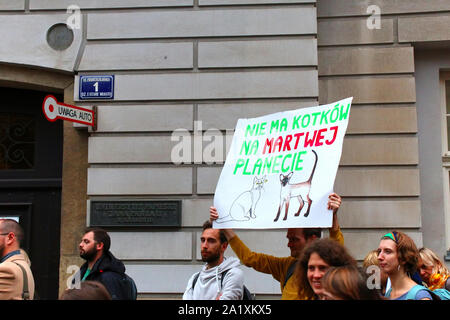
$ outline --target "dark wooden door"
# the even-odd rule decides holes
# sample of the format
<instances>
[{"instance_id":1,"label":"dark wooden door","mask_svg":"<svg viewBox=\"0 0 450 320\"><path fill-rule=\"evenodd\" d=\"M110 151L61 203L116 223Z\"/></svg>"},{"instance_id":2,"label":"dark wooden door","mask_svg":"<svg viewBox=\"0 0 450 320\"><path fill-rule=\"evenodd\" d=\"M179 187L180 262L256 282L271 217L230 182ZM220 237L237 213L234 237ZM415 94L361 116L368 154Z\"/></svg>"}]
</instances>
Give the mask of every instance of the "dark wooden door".
<instances>
[{"instance_id":1,"label":"dark wooden door","mask_svg":"<svg viewBox=\"0 0 450 320\"><path fill-rule=\"evenodd\" d=\"M18 220L25 232L25 238L21 246L28 252L32 263L31 268L34 275L37 293L41 299L57 299L60 250L60 229L63 126L61 121L49 122L42 113L42 102L47 93L38 91L0 87L0 217L10 217ZM61 102L63 96L52 93Z\"/></svg>"}]
</instances>

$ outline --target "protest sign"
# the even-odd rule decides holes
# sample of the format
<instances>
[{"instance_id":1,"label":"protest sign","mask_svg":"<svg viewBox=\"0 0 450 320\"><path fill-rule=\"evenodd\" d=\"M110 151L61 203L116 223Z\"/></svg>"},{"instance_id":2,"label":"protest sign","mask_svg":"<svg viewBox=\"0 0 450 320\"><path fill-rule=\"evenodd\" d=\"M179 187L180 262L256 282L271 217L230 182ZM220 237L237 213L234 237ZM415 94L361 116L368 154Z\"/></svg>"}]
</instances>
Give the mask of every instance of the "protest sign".
<instances>
[{"instance_id":1,"label":"protest sign","mask_svg":"<svg viewBox=\"0 0 450 320\"><path fill-rule=\"evenodd\" d=\"M352 98L347 98L331 104L276 113L256 118L238 120L231 145L215 191L214 204L220 216L214 223L214 228L246 228L250 229L265 228L324 227L332 227L332 211L327 209L328 196L332 191L341 155L343 142L349 120Z\"/></svg>"}]
</instances>

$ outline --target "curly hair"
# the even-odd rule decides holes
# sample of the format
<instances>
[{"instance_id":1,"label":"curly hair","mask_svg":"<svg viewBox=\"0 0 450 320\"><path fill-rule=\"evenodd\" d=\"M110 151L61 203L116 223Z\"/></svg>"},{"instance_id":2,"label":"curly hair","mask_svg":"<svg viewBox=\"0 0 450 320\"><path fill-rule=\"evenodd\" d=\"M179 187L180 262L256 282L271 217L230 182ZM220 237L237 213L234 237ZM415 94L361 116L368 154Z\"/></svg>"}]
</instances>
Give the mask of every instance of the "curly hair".
<instances>
[{"instance_id":1,"label":"curly hair","mask_svg":"<svg viewBox=\"0 0 450 320\"><path fill-rule=\"evenodd\" d=\"M394 242L396 243L397 249L398 260L401 266L403 265L405 272L411 275L415 273L418 268L419 256L419 252L413 240L409 236L402 232L395 230L390 233L394 236ZM391 237L383 236L382 239L389 239L393 240Z\"/></svg>"},{"instance_id":2,"label":"curly hair","mask_svg":"<svg viewBox=\"0 0 450 320\"><path fill-rule=\"evenodd\" d=\"M308 265L311 255L315 253L330 266L336 267L348 265L352 265L356 266L357 264L356 260L351 256L346 248L338 243L337 241L329 239L317 239L308 245L303 251L298 261L296 269L298 285L298 292L300 296L304 296L308 301L317 298L309 283L307 276Z\"/></svg>"}]
</instances>

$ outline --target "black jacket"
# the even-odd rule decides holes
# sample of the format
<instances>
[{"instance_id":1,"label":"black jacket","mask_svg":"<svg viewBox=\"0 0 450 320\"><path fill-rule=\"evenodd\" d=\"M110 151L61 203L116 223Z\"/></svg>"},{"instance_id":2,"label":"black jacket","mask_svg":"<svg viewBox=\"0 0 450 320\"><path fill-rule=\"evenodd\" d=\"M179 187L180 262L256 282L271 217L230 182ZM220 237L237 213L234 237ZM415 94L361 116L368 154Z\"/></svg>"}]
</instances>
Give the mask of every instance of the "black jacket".
<instances>
[{"instance_id":1,"label":"black jacket","mask_svg":"<svg viewBox=\"0 0 450 320\"><path fill-rule=\"evenodd\" d=\"M128 299L127 285L124 281L125 267L121 261L114 257L112 253L108 252L103 255L94 265L90 273L85 280L98 281L102 283L110 293L113 300L123 300ZM82 280L88 266L87 262L81 266L80 271L80 275Z\"/></svg>"}]
</instances>

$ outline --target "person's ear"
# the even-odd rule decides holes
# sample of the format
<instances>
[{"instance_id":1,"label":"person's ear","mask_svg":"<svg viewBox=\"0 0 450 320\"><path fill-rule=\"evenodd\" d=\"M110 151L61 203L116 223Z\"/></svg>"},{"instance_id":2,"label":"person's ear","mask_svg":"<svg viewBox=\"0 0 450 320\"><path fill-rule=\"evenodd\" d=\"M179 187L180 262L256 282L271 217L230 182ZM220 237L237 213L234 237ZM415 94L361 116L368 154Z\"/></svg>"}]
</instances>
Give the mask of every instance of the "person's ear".
<instances>
[{"instance_id":1,"label":"person's ear","mask_svg":"<svg viewBox=\"0 0 450 320\"><path fill-rule=\"evenodd\" d=\"M14 233L12 232L8 233L6 236L6 240L9 246L10 245L14 242L14 241L16 238Z\"/></svg>"},{"instance_id":2,"label":"person's ear","mask_svg":"<svg viewBox=\"0 0 450 320\"><path fill-rule=\"evenodd\" d=\"M102 242L98 242L97 244L96 242L96 247L97 251L99 251L103 249L104 245L104 243Z\"/></svg>"},{"instance_id":3,"label":"person's ear","mask_svg":"<svg viewBox=\"0 0 450 320\"><path fill-rule=\"evenodd\" d=\"M308 244L317 239L319 238L315 235L311 235L307 240L306 238L306 243L308 243Z\"/></svg>"},{"instance_id":4,"label":"person's ear","mask_svg":"<svg viewBox=\"0 0 450 320\"><path fill-rule=\"evenodd\" d=\"M223 242L225 243L222 243L221 247L222 245L222 252L226 252L224 251L226 250L228 246L228 242Z\"/></svg>"}]
</instances>

